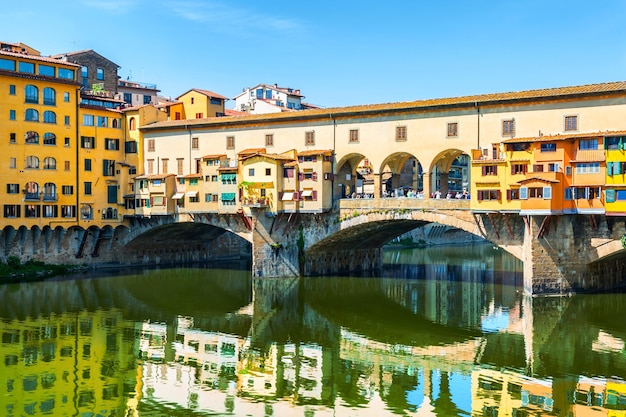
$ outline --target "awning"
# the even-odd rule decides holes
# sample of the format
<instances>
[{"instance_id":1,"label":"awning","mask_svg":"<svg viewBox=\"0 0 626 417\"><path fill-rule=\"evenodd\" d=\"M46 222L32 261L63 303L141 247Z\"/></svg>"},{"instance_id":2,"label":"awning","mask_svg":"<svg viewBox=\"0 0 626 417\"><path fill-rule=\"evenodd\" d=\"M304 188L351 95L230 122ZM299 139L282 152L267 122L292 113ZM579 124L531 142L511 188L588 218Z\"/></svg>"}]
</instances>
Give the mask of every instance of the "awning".
<instances>
[{"instance_id":1,"label":"awning","mask_svg":"<svg viewBox=\"0 0 626 417\"><path fill-rule=\"evenodd\" d=\"M184 193L180 192L178 192L174 194L171 198L175 200L179 199L184 197Z\"/></svg>"},{"instance_id":2,"label":"awning","mask_svg":"<svg viewBox=\"0 0 626 417\"><path fill-rule=\"evenodd\" d=\"M274 186L273 182L269 181L270 182L255 182L250 184L249 187L252 188L274 188Z\"/></svg>"},{"instance_id":3,"label":"awning","mask_svg":"<svg viewBox=\"0 0 626 417\"><path fill-rule=\"evenodd\" d=\"M221 174L220 177L222 181L228 181L236 179L236 174L234 173L224 173L226 174Z\"/></svg>"},{"instance_id":4,"label":"awning","mask_svg":"<svg viewBox=\"0 0 626 417\"><path fill-rule=\"evenodd\" d=\"M198 191L188 191L187 193L186 191L186 196L189 197L196 197L198 195Z\"/></svg>"},{"instance_id":5,"label":"awning","mask_svg":"<svg viewBox=\"0 0 626 417\"><path fill-rule=\"evenodd\" d=\"M236 194L234 193L222 193L221 196L221 200L224 201L234 201L236 197Z\"/></svg>"},{"instance_id":6,"label":"awning","mask_svg":"<svg viewBox=\"0 0 626 417\"><path fill-rule=\"evenodd\" d=\"M306 190L302 191L300 195L302 196L300 197L311 197L312 195L312 190Z\"/></svg>"},{"instance_id":7,"label":"awning","mask_svg":"<svg viewBox=\"0 0 626 417\"><path fill-rule=\"evenodd\" d=\"M283 201L289 201L293 200L293 192L284 192L281 199Z\"/></svg>"}]
</instances>

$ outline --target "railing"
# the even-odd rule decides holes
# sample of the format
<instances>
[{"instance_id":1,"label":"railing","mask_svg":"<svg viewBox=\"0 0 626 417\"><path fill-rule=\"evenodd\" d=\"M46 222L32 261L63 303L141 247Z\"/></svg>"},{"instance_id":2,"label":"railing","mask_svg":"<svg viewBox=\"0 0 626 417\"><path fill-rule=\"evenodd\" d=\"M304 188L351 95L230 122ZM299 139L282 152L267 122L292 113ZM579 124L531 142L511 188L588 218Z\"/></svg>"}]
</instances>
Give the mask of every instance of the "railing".
<instances>
[{"instance_id":1,"label":"railing","mask_svg":"<svg viewBox=\"0 0 626 417\"><path fill-rule=\"evenodd\" d=\"M411 210L415 209L436 210L470 210L470 200L466 199L446 198L438 198L425 199L402 197L395 198L345 198L338 201L339 209L407 209Z\"/></svg>"},{"instance_id":2,"label":"railing","mask_svg":"<svg viewBox=\"0 0 626 417\"><path fill-rule=\"evenodd\" d=\"M242 205L247 206L262 207L269 206L269 199L265 198L246 198L242 199Z\"/></svg>"}]
</instances>

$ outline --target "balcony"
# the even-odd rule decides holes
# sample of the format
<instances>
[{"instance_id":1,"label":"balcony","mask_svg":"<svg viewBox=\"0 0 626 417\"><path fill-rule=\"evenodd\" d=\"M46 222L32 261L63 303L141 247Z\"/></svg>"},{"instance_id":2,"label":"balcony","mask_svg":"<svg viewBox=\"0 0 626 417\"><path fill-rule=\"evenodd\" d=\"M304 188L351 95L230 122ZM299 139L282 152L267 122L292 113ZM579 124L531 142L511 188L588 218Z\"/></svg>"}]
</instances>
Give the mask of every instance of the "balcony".
<instances>
[{"instance_id":1,"label":"balcony","mask_svg":"<svg viewBox=\"0 0 626 417\"><path fill-rule=\"evenodd\" d=\"M269 199L267 198L246 198L242 199L242 206L253 207L257 207L259 208L264 207L268 207L269 205Z\"/></svg>"}]
</instances>

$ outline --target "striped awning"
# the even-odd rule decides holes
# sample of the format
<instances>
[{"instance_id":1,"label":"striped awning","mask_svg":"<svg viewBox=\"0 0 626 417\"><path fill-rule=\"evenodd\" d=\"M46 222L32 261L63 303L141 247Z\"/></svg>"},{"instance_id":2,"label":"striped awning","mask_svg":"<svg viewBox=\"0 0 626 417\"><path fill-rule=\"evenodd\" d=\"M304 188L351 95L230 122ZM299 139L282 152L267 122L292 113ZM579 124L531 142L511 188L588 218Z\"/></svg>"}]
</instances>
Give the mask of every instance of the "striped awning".
<instances>
[{"instance_id":1,"label":"striped awning","mask_svg":"<svg viewBox=\"0 0 626 417\"><path fill-rule=\"evenodd\" d=\"M236 193L222 193L221 196L221 201L234 201L236 197Z\"/></svg>"}]
</instances>

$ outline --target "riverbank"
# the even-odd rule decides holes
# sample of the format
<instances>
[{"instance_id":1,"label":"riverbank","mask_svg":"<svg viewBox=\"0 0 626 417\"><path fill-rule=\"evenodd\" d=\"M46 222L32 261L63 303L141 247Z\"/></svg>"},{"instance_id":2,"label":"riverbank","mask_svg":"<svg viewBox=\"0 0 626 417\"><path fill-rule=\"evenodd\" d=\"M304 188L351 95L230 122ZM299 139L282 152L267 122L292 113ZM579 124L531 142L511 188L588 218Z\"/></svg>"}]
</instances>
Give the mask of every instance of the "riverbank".
<instances>
[{"instance_id":1,"label":"riverbank","mask_svg":"<svg viewBox=\"0 0 626 417\"><path fill-rule=\"evenodd\" d=\"M17 257L9 257L6 263L0 264L0 284L16 283L30 281L37 281L54 276L86 271L92 269L86 266L66 265L59 265L49 264L39 261L28 261L22 264Z\"/></svg>"}]
</instances>

